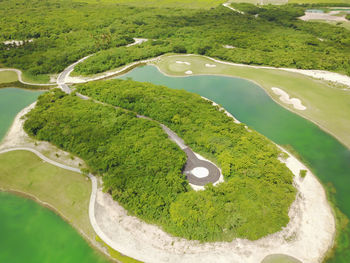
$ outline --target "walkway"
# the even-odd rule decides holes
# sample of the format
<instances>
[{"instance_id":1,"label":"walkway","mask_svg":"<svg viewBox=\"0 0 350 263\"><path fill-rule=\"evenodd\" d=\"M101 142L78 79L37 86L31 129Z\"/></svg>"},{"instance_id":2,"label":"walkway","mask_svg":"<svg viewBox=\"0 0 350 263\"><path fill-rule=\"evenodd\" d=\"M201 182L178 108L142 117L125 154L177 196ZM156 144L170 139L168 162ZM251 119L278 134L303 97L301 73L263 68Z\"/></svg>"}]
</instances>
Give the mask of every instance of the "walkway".
<instances>
[{"instance_id":1,"label":"walkway","mask_svg":"<svg viewBox=\"0 0 350 263\"><path fill-rule=\"evenodd\" d=\"M12 71L16 73L18 77L18 81L22 83L22 84L34 86L52 86L56 85L56 83L48 84L32 83L27 82L23 81L22 76L22 71L17 69L9 68L2 68L1 67L0 72L5 71Z\"/></svg>"}]
</instances>

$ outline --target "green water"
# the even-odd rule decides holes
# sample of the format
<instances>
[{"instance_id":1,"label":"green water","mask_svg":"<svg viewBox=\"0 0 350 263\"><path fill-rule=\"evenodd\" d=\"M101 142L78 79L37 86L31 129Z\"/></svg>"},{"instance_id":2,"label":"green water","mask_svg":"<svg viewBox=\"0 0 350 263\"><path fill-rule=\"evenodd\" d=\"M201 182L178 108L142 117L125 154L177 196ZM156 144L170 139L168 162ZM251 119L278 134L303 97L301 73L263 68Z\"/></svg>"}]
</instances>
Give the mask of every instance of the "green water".
<instances>
[{"instance_id":1,"label":"green water","mask_svg":"<svg viewBox=\"0 0 350 263\"><path fill-rule=\"evenodd\" d=\"M8 193L0 192L0 262L5 263L105 263L107 262L90 247L70 225L65 222L58 216L48 209L43 207L31 200L16 196Z\"/></svg>"},{"instance_id":2,"label":"green water","mask_svg":"<svg viewBox=\"0 0 350 263\"><path fill-rule=\"evenodd\" d=\"M253 83L246 80L228 77L210 76L170 77L161 74L154 66L146 66L137 68L120 78L131 78L138 81L146 81L167 86L176 89L183 89L197 93L214 101L220 104L238 119L261 133L280 145L290 145L299 154L302 159L314 172L321 180L325 184L332 184L337 191L334 195L338 208L350 218L350 150L345 147L334 138L320 129L314 124L299 116L283 108L273 101L260 87ZM347 231L343 231L341 234L342 239L338 246L335 257L328 262L350 262L350 232L348 227Z\"/></svg>"},{"instance_id":3,"label":"green water","mask_svg":"<svg viewBox=\"0 0 350 263\"><path fill-rule=\"evenodd\" d=\"M16 115L24 108L34 102L37 98L42 92L34 91L30 91L21 89L13 88L5 88L0 90L0 141L2 140L13 121Z\"/></svg>"},{"instance_id":4,"label":"green water","mask_svg":"<svg viewBox=\"0 0 350 263\"><path fill-rule=\"evenodd\" d=\"M13 195L8 193L0 192L0 263L62 263L107 263L108 261L96 253L78 233L73 228L54 213L48 209L43 207L31 200ZM36 92L12 88L10 89L0 89L0 140L3 138L17 113L36 100L36 98L43 92Z\"/></svg>"}]
</instances>

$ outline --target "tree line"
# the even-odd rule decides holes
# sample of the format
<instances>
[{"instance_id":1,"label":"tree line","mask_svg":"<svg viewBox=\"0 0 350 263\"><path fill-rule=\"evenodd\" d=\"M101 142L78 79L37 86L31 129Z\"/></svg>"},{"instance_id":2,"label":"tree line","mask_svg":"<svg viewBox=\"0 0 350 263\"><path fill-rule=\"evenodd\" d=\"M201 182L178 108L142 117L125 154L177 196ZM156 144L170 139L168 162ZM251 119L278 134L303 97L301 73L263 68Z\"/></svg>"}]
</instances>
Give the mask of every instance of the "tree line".
<instances>
[{"instance_id":1,"label":"tree line","mask_svg":"<svg viewBox=\"0 0 350 263\"><path fill-rule=\"evenodd\" d=\"M5 0L0 2L0 27L2 32L0 41L13 39L22 40L34 39L19 47L10 47L0 43L0 62L6 66L19 68L33 75L56 73L60 72L68 65L87 55L98 52L76 69L79 74L92 74L113 68L130 62L166 52L201 54L239 63L310 69L324 69L349 74L350 33L347 29L322 23L301 21L297 17L312 5L299 5L269 6L259 7L246 5L238 7L247 13L243 15L222 6L206 10L176 8L176 9L120 5L111 2L85 3L53 0L47 1L27 0ZM156 41L128 50L120 47L133 42L132 37L141 37ZM234 49L226 49L224 45L232 45Z\"/></svg>"}]
</instances>

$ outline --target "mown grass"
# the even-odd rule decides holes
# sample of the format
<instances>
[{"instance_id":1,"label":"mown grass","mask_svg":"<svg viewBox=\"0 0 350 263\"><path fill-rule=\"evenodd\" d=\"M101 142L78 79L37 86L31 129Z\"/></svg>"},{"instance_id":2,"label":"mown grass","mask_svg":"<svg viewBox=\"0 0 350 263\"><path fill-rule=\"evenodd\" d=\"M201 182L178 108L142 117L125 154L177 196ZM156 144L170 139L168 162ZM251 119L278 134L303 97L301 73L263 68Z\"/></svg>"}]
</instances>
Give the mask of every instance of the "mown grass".
<instances>
[{"instance_id":1,"label":"mown grass","mask_svg":"<svg viewBox=\"0 0 350 263\"><path fill-rule=\"evenodd\" d=\"M27 82L32 83L42 84L49 83L50 78L48 74L36 75L32 75L27 72L23 72L22 75L22 77L23 81Z\"/></svg>"},{"instance_id":2,"label":"mown grass","mask_svg":"<svg viewBox=\"0 0 350 263\"><path fill-rule=\"evenodd\" d=\"M169 8L167 7L178 8L189 8L193 9L200 8L208 9L219 5L228 1L223 0L190 0L192 1L184 0L146 0L148 1L140 0L73 0L78 2L95 3L113 3L122 4L141 7L164 7Z\"/></svg>"},{"instance_id":3,"label":"mown grass","mask_svg":"<svg viewBox=\"0 0 350 263\"><path fill-rule=\"evenodd\" d=\"M43 161L34 154L27 151L16 151L0 154L0 189L7 191L18 191L35 197L51 206L72 225L77 229L81 231L91 240L95 239L95 233L91 225L88 212L91 189L91 183L86 177L80 174L65 170L47 163ZM96 240L106 246L111 257L123 263L137 263L138 261L123 255L104 244L102 240L96 238Z\"/></svg>"},{"instance_id":4,"label":"mown grass","mask_svg":"<svg viewBox=\"0 0 350 263\"><path fill-rule=\"evenodd\" d=\"M0 84L4 83L8 83L17 81L18 79L16 72L12 71L0 71Z\"/></svg>"},{"instance_id":5,"label":"mown grass","mask_svg":"<svg viewBox=\"0 0 350 263\"><path fill-rule=\"evenodd\" d=\"M44 86L30 85L24 84L18 81L16 81L12 82L0 83L0 89L3 88L18 88L32 90L47 90L56 86Z\"/></svg>"},{"instance_id":6,"label":"mown grass","mask_svg":"<svg viewBox=\"0 0 350 263\"><path fill-rule=\"evenodd\" d=\"M4 190L11 190L23 192L32 195L54 207L68 222L78 229L82 230L92 241L95 234L89 220L88 209L91 190L91 185L90 181L80 174L65 170L44 162L33 153L25 151L17 151L0 154L0 187Z\"/></svg>"},{"instance_id":7,"label":"mown grass","mask_svg":"<svg viewBox=\"0 0 350 263\"><path fill-rule=\"evenodd\" d=\"M225 75L238 77L254 81L262 87L276 101L280 103L279 97L275 95L271 89L273 87L281 88L293 97L299 98L307 108L304 112L296 110L289 104L283 104L283 106L306 118L311 120L336 137L344 144L350 148L350 102L350 89L342 86L339 86L299 74L279 70L269 69L261 69L242 66L235 66L216 63L207 58L195 55L187 56L176 55L174 56L166 56L162 57L161 61L157 64L163 72L172 75L183 76L185 71L190 70L195 74L206 74ZM176 60L190 62L191 66L176 63ZM212 64L217 66L209 69L205 64Z\"/></svg>"}]
</instances>

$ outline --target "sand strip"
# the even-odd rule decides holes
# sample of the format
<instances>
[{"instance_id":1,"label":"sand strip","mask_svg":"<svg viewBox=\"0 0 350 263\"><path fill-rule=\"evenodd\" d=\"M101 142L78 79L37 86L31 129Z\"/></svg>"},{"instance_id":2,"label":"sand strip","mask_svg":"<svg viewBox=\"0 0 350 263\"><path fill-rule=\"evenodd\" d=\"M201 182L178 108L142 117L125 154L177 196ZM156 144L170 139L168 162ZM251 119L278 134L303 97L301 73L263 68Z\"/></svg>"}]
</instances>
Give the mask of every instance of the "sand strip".
<instances>
[{"instance_id":1,"label":"sand strip","mask_svg":"<svg viewBox=\"0 0 350 263\"><path fill-rule=\"evenodd\" d=\"M275 94L279 96L281 101L284 103L288 104L292 104L295 109L300 110L305 110L308 108L301 104L301 102L300 99L294 98L290 98L289 94L281 89L273 87L274 88L271 88Z\"/></svg>"}]
</instances>

